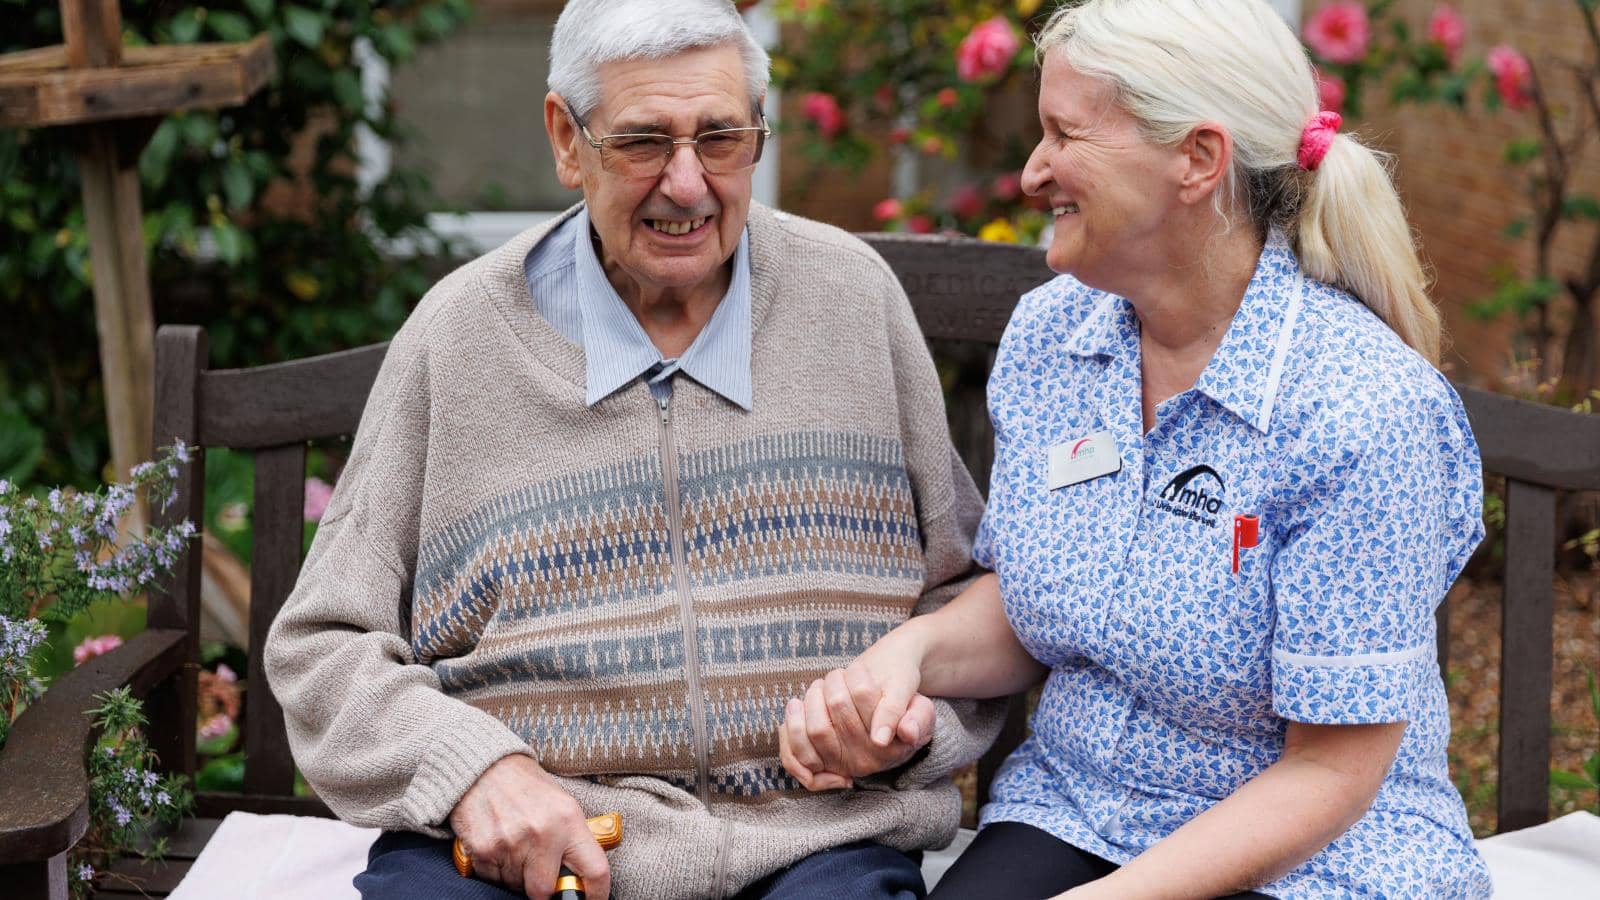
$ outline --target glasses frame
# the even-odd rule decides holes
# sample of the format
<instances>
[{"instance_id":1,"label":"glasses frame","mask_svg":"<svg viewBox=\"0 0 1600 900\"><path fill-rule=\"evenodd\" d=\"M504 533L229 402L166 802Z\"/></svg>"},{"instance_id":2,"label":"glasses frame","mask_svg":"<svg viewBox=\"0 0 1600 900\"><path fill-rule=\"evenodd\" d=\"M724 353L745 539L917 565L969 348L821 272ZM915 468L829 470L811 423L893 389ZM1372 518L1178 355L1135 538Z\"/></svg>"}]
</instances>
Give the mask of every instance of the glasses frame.
<instances>
[{"instance_id":1,"label":"glasses frame","mask_svg":"<svg viewBox=\"0 0 1600 900\"><path fill-rule=\"evenodd\" d=\"M761 125L709 130L700 133L689 139L679 139L659 133L619 133L604 135L597 139L588 129L586 123L567 107L567 114L579 128L585 140L600 156L603 170L616 174L639 178L659 176L665 169L680 145L693 145L697 159L708 174L731 174L754 168L761 160L766 142L772 135L771 126L763 112L758 109L753 110ZM605 141L614 138L643 138L659 143L666 149L660 156L660 167L654 173L631 175L606 166ZM707 136L742 132L756 132L758 139L753 161L748 165L722 172L713 172L701 154L700 141Z\"/></svg>"}]
</instances>

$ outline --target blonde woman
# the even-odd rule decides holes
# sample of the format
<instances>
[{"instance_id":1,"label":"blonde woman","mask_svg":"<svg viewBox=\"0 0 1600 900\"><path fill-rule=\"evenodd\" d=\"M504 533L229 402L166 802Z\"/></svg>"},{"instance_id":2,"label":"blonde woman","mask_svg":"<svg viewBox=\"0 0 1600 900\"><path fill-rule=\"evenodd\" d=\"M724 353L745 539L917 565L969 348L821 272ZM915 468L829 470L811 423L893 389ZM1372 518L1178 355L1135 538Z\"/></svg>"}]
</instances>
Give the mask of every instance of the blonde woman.
<instances>
[{"instance_id":1,"label":"blonde woman","mask_svg":"<svg viewBox=\"0 0 1600 900\"><path fill-rule=\"evenodd\" d=\"M1435 658L1434 610L1480 538L1481 460L1458 398L1438 371L1439 325L1401 206L1381 160L1319 110L1311 65L1291 32L1263 0L1089 0L1056 13L1042 33L1041 142L1026 165L1024 189L1051 202L1056 218L1047 262L1062 276L1023 298L1001 345L988 392L997 459L975 559L992 571L938 613L911 619L791 704L780 738L785 765L812 789L835 788L869 772L870 747L915 740L930 726L924 697L1001 697L1045 679L1031 734L998 775L978 839L939 885L935 897L1104 897L1320 896L1487 897L1490 885L1447 770L1448 705Z\"/></svg>"}]
</instances>

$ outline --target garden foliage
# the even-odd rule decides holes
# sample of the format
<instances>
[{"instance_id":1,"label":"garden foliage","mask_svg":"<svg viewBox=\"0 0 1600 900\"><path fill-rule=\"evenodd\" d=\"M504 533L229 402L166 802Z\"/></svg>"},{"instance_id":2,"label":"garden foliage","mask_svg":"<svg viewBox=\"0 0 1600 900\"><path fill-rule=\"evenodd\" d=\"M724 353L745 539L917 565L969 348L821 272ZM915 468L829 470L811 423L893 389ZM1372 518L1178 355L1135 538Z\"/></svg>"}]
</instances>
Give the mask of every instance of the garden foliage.
<instances>
[{"instance_id":1,"label":"garden foliage","mask_svg":"<svg viewBox=\"0 0 1600 900\"><path fill-rule=\"evenodd\" d=\"M358 41L387 63L404 64L425 44L451 33L470 13L469 0L405 0L377 5L359 0L228 0L200 5L158 0L127 0L121 4L126 44L244 41L264 32L272 37L278 70L268 85L241 108L174 114L157 126L139 162L156 321L207 325L215 366L239 366L299 357L385 339L435 278L431 254L442 246L425 222L435 203L424 173L396 166L368 191L359 183L355 141L359 127L390 143L405 138L388 103L368 104L355 54ZM0 478L89 486L108 454L96 348L88 246L70 128L0 133L0 317L26 326L0 329ZM57 3L0 0L0 53L55 44L63 40ZM398 257L385 252L400 243L425 253Z\"/></svg>"},{"instance_id":2,"label":"garden foliage","mask_svg":"<svg viewBox=\"0 0 1600 900\"><path fill-rule=\"evenodd\" d=\"M47 677L56 674L47 657L63 648L61 639L89 611L127 605L130 598L168 576L196 530L191 522L149 530L141 537L119 536L119 526L142 489L151 505L164 508L174 501L180 469L191 461L192 449L179 442L157 460L134 467L130 482L87 491L69 488L29 493L0 478L0 753L15 721L46 688ZM156 831L174 824L190 807L191 795L184 779L155 772L158 762L144 738L142 704L124 688L97 695L100 706L89 711L99 736L88 760L90 815L89 831L74 848L71 869L74 894L81 896L114 859L130 851L158 857L164 849ZM122 644L122 634L112 633L86 638L76 644L72 663L81 664Z\"/></svg>"}]
</instances>

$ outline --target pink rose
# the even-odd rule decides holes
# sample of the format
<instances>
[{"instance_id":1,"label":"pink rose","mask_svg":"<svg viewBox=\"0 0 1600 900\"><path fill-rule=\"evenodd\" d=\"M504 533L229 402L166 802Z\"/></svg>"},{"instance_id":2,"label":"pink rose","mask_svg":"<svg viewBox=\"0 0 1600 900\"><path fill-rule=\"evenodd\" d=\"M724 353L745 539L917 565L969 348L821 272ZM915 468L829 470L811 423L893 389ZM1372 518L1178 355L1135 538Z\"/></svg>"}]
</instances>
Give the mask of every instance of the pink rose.
<instances>
[{"instance_id":1,"label":"pink rose","mask_svg":"<svg viewBox=\"0 0 1600 900\"><path fill-rule=\"evenodd\" d=\"M886 198L874 205L872 214L875 220L882 222L886 222L897 219L902 215L903 210L901 202L894 198Z\"/></svg>"},{"instance_id":2,"label":"pink rose","mask_svg":"<svg viewBox=\"0 0 1600 900\"><path fill-rule=\"evenodd\" d=\"M205 721L201 726L198 733L200 738L208 740L214 739L226 734L233 727L233 721L229 716L223 713L217 713Z\"/></svg>"},{"instance_id":3,"label":"pink rose","mask_svg":"<svg viewBox=\"0 0 1600 900\"><path fill-rule=\"evenodd\" d=\"M996 16L976 26L962 41L956 50L957 74L961 80L971 82L996 78L1006 73L1021 44L1013 26L1004 16Z\"/></svg>"},{"instance_id":4,"label":"pink rose","mask_svg":"<svg viewBox=\"0 0 1600 900\"><path fill-rule=\"evenodd\" d=\"M1016 199L1021 193L1021 172L1010 172L996 176L991 186L993 195L997 200L1004 202L1010 202Z\"/></svg>"},{"instance_id":5,"label":"pink rose","mask_svg":"<svg viewBox=\"0 0 1600 900\"><path fill-rule=\"evenodd\" d=\"M318 522L324 514L333 494L333 487L315 476L306 480L304 497L303 516L306 521Z\"/></svg>"},{"instance_id":6,"label":"pink rose","mask_svg":"<svg viewBox=\"0 0 1600 900\"><path fill-rule=\"evenodd\" d=\"M1328 73L1318 69L1313 69L1316 77L1319 103L1322 110L1342 113L1347 95L1347 87L1343 79L1337 75Z\"/></svg>"},{"instance_id":7,"label":"pink rose","mask_svg":"<svg viewBox=\"0 0 1600 900\"><path fill-rule=\"evenodd\" d=\"M1326 6L1313 15L1304 28L1304 37L1307 43L1318 56L1332 63L1345 64L1358 62L1366 55L1371 39L1370 24L1366 8L1360 3L1353 0L1344 0Z\"/></svg>"},{"instance_id":8,"label":"pink rose","mask_svg":"<svg viewBox=\"0 0 1600 900\"><path fill-rule=\"evenodd\" d=\"M932 219L925 215L914 215L907 222L907 230L912 233L921 234L932 233L934 226Z\"/></svg>"},{"instance_id":9,"label":"pink rose","mask_svg":"<svg viewBox=\"0 0 1600 900\"><path fill-rule=\"evenodd\" d=\"M959 101L959 94L954 88L946 87L937 92L935 98L938 105L943 108L953 108Z\"/></svg>"},{"instance_id":10,"label":"pink rose","mask_svg":"<svg viewBox=\"0 0 1600 900\"><path fill-rule=\"evenodd\" d=\"M1532 104L1532 69L1527 59L1515 49L1507 45L1498 45L1488 52L1486 60L1489 69L1496 79L1496 88L1505 105L1514 110L1524 109Z\"/></svg>"},{"instance_id":11,"label":"pink rose","mask_svg":"<svg viewBox=\"0 0 1600 900\"><path fill-rule=\"evenodd\" d=\"M845 116L837 100L833 95L821 92L811 92L803 96L801 105L802 115L813 124L822 136L831 139L844 129Z\"/></svg>"},{"instance_id":12,"label":"pink rose","mask_svg":"<svg viewBox=\"0 0 1600 900\"><path fill-rule=\"evenodd\" d=\"M1428 25L1429 40L1441 46L1449 63L1454 66L1466 41L1466 22L1451 6L1441 5L1433 12Z\"/></svg>"},{"instance_id":13,"label":"pink rose","mask_svg":"<svg viewBox=\"0 0 1600 900\"><path fill-rule=\"evenodd\" d=\"M890 130L888 137L889 142L893 145L898 145L906 143L909 140L911 133L909 129L904 127L895 127Z\"/></svg>"},{"instance_id":14,"label":"pink rose","mask_svg":"<svg viewBox=\"0 0 1600 900\"><path fill-rule=\"evenodd\" d=\"M73 649L74 666L81 665L90 659L111 651L123 644L123 638L113 633L99 636L87 638Z\"/></svg>"},{"instance_id":15,"label":"pink rose","mask_svg":"<svg viewBox=\"0 0 1600 900\"><path fill-rule=\"evenodd\" d=\"M969 184L960 188L950 197L949 204L951 211L961 218L975 218L982 210L984 199L977 186Z\"/></svg>"}]
</instances>

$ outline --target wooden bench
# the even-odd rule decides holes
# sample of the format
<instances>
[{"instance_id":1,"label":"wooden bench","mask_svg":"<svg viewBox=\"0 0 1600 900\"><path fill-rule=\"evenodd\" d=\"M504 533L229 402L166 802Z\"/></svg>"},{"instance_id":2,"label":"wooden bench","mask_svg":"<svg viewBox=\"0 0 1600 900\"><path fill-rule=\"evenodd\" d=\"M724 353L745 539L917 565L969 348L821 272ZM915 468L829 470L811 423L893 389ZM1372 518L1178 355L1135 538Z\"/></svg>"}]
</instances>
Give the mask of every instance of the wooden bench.
<instances>
[{"instance_id":1,"label":"wooden bench","mask_svg":"<svg viewBox=\"0 0 1600 900\"><path fill-rule=\"evenodd\" d=\"M258 649L273 618L293 586L301 561L303 499L307 442L353 435L387 346L381 345L247 370L210 370L205 332L197 327L167 326L157 335L156 445L179 437L203 450L182 477L179 499L161 522L203 521L204 447L254 451L255 477L250 666L242 727L246 757L243 794L201 793L195 815L174 836L166 863L123 862L112 871L137 880L100 891L102 896L161 896L174 889L223 816L234 810L329 815L320 800L292 796L295 773L280 709L268 688ZM170 590L151 594L147 632L64 676L18 720L0 760L0 885L17 900L67 897L66 853L86 832L88 813L84 753L92 736L85 710L93 693L127 684L146 697L150 739L167 768L194 775L200 567L193 552L184 555ZM1460 387L1488 470L1507 479L1505 601L1503 605L1498 820L1501 831L1528 827L1547 819L1557 491L1600 491L1600 419ZM965 345L964 357L985 367L1020 294L1051 277L1040 250L953 238L865 234L899 274L929 341ZM949 411L955 440L981 486L986 484L993 448L980 390L966 390L952 398ZM1023 705L1015 702L1000 741L979 765L980 801L998 764L1026 733ZM1448 609L1439 609L1439 656L1444 666Z\"/></svg>"}]
</instances>

